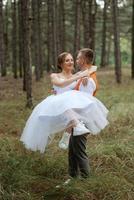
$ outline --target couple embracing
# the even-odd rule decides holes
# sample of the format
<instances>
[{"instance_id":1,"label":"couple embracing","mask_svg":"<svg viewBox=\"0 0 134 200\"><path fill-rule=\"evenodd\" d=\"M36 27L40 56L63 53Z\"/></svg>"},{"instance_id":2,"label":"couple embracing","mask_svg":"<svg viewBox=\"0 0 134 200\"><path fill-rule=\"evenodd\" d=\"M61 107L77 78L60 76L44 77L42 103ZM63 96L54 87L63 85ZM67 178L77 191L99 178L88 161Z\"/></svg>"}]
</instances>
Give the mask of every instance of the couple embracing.
<instances>
[{"instance_id":1,"label":"couple embracing","mask_svg":"<svg viewBox=\"0 0 134 200\"><path fill-rule=\"evenodd\" d=\"M26 148L30 149L34 151L38 150L43 153L44 152L50 138L54 135L59 132L64 131L63 137L60 142L59 146L64 149L64 137L68 137L69 147L69 152L68 156L69 164L69 175L72 177L76 177L80 175L85 178L89 176L89 168L88 157L86 153L86 145L87 137L88 133L93 134L97 134L107 126L108 122L107 118L108 112L106 107L98 99L94 97L98 88L96 73L97 67L93 65L94 55L92 49L84 48L79 51L77 56L76 63L79 67L80 71L72 75L74 68L74 61L72 56L70 53L64 52L58 56L58 65L61 69L61 73L52 73L50 77L53 85L54 94L49 96L35 107L27 122L21 137L21 141L25 144Z\"/></svg>"}]
</instances>

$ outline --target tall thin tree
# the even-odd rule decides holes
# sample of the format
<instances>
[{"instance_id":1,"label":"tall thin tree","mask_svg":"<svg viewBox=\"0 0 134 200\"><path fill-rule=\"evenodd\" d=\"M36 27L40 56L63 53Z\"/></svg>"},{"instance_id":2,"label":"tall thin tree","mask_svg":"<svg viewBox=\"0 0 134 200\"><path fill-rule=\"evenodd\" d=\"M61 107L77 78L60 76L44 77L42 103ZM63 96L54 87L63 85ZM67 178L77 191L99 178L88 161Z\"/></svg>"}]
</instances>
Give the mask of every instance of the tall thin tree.
<instances>
[{"instance_id":1,"label":"tall thin tree","mask_svg":"<svg viewBox=\"0 0 134 200\"><path fill-rule=\"evenodd\" d=\"M83 43L84 47L89 47L90 40L89 33L90 35L89 30L89 22L88 15L90 11L89 10L90 7L88 5L89 2L86 0L85 1L81 1L82 16L83 28L83 34L84 38L83 39Z\"/></svg>"},{"instance_id":2,"label":"tall thin tree","mask_svg":"<svg viewBox=\"0 0 134 200\"><path fill-rule=\"evenodd\" d=\"M107 45L107 50L106 61L106 65L109 65L110 57L111 50L112 42L112 35L111 31L109 31Z\"/></svg>"},{"instance_id":3,"label":"tall thin tree","mask_svg":"<svg viewBox=\"0 0 134 200\"><path fill-rule=\"evenodd\" d=\"M47 15L48 13L47 20L47 39L48 37L47 42L47 71L49 72L51 70L52 64L52 50L53 46L52 41L53 40L52 33L52 29L53 31L52 26L53 14L52 16L53 2L48 0L47 1Z\"/></svg>"},{"instance_id":4,"label":"tall thin tree","mask_svg":"<svg viewBox=\"0 0 134 200\"><path fill-rule=\"evenodd\" d=\"M4 19L5 17L4 21L5 20L4 35L4 39L5 49L4 47L5 51L5 68L7 74L7 67L9 67L10 62L9 64L10 59L9 46L9 10L8 5L9 7L9 1L7 1L5 7L5 12L4 17L5 15Z\"/></svg>"},{"instance_id":5,"label":"tall thin tree","mask_svg":"<svg viewBox=\"0 0 134 200\"><path fill-rule=\"evenodd\" d=\"M48 41L47 39L48 49L48 58L47 71L49 71L53 68L56 69L57 65L57 34L58 36L57 31L57 21L56 17L57 17L56 11L57 7L57 2L56 0L52 0L52 1L47 0L48 14L48 20L47 35Z\"/></svg>"},{"instance_id":6,"label":"tall thin tree","mask_svg":"<svg viewBox=\"0 0 134 200\"><path fill-rule=\"evenodd\" d=\"M95 48L95 36L96 22L97 7L97 5L96 0L90 0L88 1L89 5L88 4L89 8L89 17L88 15L89 21L88 19L89 23L89 41L88 39L89 43L89 47L94 50Z\"/></svg>"},{"instance_id":7,"label":"tall thin tree","mask_svg":"<svg viewBox=\"0 0 134 200\"><path fill-rule=\"evenodd\" d=\"M41 14L40 14L42 2L41 0L35 1L37 0L32 0L32 17L33 21L32 26L32 33L33 49L33 63L35 67L35 74L37 82L39 79L40 81L41 76L43 75L42 60L42 46L41 29Z\"/></svg>"},{"instance_id":8,"label":"tall thin tree","mask_svg":"<svg viewBox=\"0 0 134 200\"><path fill-rule=\"evenodd\" d=\"M30 24L30 0L21 0L21 4L23 17L22 21L23 27L22 26L23 30L23 46L24 50L23 55L23 64L25 77L26 91L27 97L27 101L26 106L28 107L32 107L32 78L31 61L31 37L30 32L31 28Z\"/></svg>"},{"instance_id":9,"label":"tall thin tree","mask_svg":"<svg viewBox=\"0 0 134 200\"><path fill-rule=\"evenodd\" d=\"M16 5L16 0L15 0L13 1L12 2L12 66L13 74L14 78L17 78L17 20Z\"/></svg>"},{"instance_id":10,"label":"tall thin tree","mask_svg":"<svg viewBox=\"0 0 134 200\"><path fill-rule=\"evenodd\" d=\"M0 64L1 76L6 76L6 71L4 59L4 30L3 15L3 2L4 1L0 0Z\"/></svg>"},{"instance_id":11,"label":"tall thin tree","mask_svg":"<svg viewBox=\"0 0 134 200\"><path fill-rule=\"evenodd\" d=\"M58 36L57 31L57 18L56 20L57 16L56 14L57 10L57 1L55 0L53 0L52 9L52 31L53 29L52 34L52 40L53 46L52 50L53 58L53 65L56 69L57 67L57 34Z\"/></svg>"},{"instance_id":12,"label":"tall thin tree","mask_svg":"<svg viewBox=\"0 0 134 200\"><path fill-rule=\"evenodd\" d=\"M23 24L23 20L22 17L23 19L21 4L21 0L19 0L18 3L18 37L19 43L18 41L19 45L19 49L18 47L19 50L18 55L19 53L18 57L19 63L18 61L19 65L19 77L22 78L23 76L23 49L24 51L23 46L23 31L22 33L23 29L22 31Z\"/></svg>"},{"instance_id":13,"label":"tall thin tree","mask_svg":"<svg viewBox=\"0 0 134 200\"><path fill-rule=\"evenodd\" d=\"M119 29L118 14L118 1L116 0L112 0L113 15L113 19L114 35L114 45L115 61L115 71L116 79L117 83L121 83L121 59L120 44Z\"/></svg>"},{"instance_id":14,"label":"tall thin tree","mask_svg":"<svg viewBox=\"0 0 134 200\"><path fill-rule=\"evenodd\" d=\"M65 49L65 44L66 46L65 41L65 37L66 39L65 32L65 28L66 30L65 23L65 0L59 0L58 9L59 10L58 15L58 21L57 23L59 27L58 31L59 37L59 48L58 53L60 53L64 51Z\"/></svg>"},{"instance_id":15,"label":"tall thin tree","mask_svg":"<svg viewBox=\"0 0 134 200\"><path fill-rule=\"evenodd\" d=\"M107 30L106 24L107 18L107 14L108 0L104 0L104 4L103 15L103 20L102 35L102 42L101 57L101 61L100 65L101 67L105 67L106 65L106 28Z\"/></svg>"},{"instance_id":16,"label":"tall thin tree","mask_svg":"<svg viewBox=\"0 0 134 200\"><path fill-rule=\"evenodd\" d=\"M43 58L42 60L43 55L43 51L42 48L43 50L42 45L42 25L41 20L42 22L41 18L41 14L42 10L41 12L42 4L42 0L38 0L38 34L39 48L39 59L40 73L40 77L43 77Z\"/></svg>"},{"instance_id":17,"label":"tall thin tree","mask_svg":"<svg viewBox=\"0 0 134 200\"><path fill-rule=\"evenodd\" d=\"M134 78L134 0L133 0L133 4L132 9L133 9L132 14L132 73L131 76L133 80Z\"/></svg>"},{"instance_id":18,"label":"tall thin tree","mask_svg":"<svg viewBox=\"0 0 134 200\"><path fill-rule=\"evenodd\" d=\"M80 28L81 22L80 24L81 20L81 0L76 0L74 1L75 15L75 23L74 38L74 57L76 53L76 51L78 51L80 47Z\"/></svg>"}]
</instances>

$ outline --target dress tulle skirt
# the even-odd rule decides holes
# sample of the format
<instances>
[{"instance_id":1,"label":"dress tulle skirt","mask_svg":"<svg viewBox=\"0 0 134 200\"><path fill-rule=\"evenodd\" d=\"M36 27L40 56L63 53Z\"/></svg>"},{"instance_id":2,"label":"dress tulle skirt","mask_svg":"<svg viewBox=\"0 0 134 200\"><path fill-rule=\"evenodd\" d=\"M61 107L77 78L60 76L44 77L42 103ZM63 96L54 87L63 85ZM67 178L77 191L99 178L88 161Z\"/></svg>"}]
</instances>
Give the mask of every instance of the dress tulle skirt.
<instances>
[{"instance_id":1,"label":"dress tulle skirt","mask_svg":"<svg viewBox=\"0 0 134 200\"><path fill-rule=\"evenodd\" d=\"M108 116L108 111L106 107L96 98L86 93L78 91L73 90L57 95L52 95L48 97L40 103L35 107L32 113L27 121L20 140L24 143L25 147L34 151L38 150L43 153L44 152L50 138L55 134L64 130L71 125L73 121L79 120L83 121L86 126L89 130L90 133L95 135L97 134L108 125L107 114Z\"/></svg>"}]
</instances>

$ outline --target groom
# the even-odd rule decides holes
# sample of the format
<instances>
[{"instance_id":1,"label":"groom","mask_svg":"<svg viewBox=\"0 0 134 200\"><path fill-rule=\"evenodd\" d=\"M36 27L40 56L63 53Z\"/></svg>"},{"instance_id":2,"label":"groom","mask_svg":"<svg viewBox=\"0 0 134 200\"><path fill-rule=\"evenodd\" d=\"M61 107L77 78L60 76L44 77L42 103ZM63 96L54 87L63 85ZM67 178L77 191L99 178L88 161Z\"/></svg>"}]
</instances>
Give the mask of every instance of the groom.
<instances>
[{"instance_id":1,"label":"groom","mask_svg":"<svg viewBox=\"0 0 134 200\"><path fill-rule=\"evenodd\" d=\"M88 133L84 134L85 135L74 136L72 132L70 139L69 144L68 163L69 161L69 175L74 178L79 176L80 174L82 178L87 178L89 175L90 170L88 157L86 153L86 147L87 137ZM87 78L84 78L80 80L79 81L77 84L75 89L81 91L88 93L94 96L95 95L98 88L98 84L95 71ZM84 70L89 69L93 66L94 54L92 50L87 48L84 48L79 51L77 56L76 63L79 66L80 70ZM65 184L69 183L70 179L68 179L65 183Z\"/></svg>"}]
</instances>

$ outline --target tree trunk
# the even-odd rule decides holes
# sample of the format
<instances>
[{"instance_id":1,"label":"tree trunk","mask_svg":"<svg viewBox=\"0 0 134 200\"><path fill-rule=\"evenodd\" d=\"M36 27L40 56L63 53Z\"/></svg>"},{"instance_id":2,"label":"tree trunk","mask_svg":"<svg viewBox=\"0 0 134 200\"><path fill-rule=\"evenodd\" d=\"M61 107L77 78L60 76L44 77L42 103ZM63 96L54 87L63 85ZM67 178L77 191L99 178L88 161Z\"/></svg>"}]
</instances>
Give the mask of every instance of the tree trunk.
<instances>
[{"instance_id":1,"label":"tree trunk","mask_svg":"<svg viewBox=\"0 0 134 200\"><path fill-rule=\"evenodd\" d=\"M26 69L24 57L25 53L25 28L26 30L25 24L26 16L25 18L23 17L25 13L25 6L26 2L25 1L25 5L23 1L24 0L19 0L21 5L20 7L21 9L21 34L22 32L21 36L21 40L22 54L22 59L23 73L23 91L26 91Z\"/></svg>"},{"instance_id":2,"label":"tree trunk","mask_svg":"<svg viewBox=\"0 0 134 200\"><path fill-rule=\"evenodd\" d=\"M88 42L89 44L88 43L89 48L93 49L94 51L95 47L95 33L96 25L95 27L96 19L97 7L96 0L89 0L88 3L89 3L88 8L89 6L89 13L88 17L89 25L89 37Z\"/></svg>"},{"instance_id":3,"label":"tree trunk","mask_svg":"<svg viewBox=\"0 0 134 200\"><path fill-rule=\"evenodd\" d=\"M42 33L41 18L41 12L42 0L38 0L38 34L39 48L39 59L40 73L40 77L43 77L43 63L42 59L43 55L42 44Z\"/></svg>"},{"instance_id":4,"label":"tree trunk","mask_svg":"<svg viewBox=\"0 0 134 200\"><path fill-rule=\"evenodd\" d=\"M53 46L52 50L54 51L52 51L53 57L53 64L54 68L57 68L57 18L55 17L57 17L56 13L57 9L57 4L56 0L53 0L52 11L52 38Z\"/></svg>"},{"instance_id":5,"label":"tree trunk","mask_svg":"<svg viewBox=\"0 0 134 200\"><path fill-rule=\"evenodd\" d=\"M35 59L33 59L35 67L35 71L36 81L39 81L40 79L43 75L42 58L42 49L41 32L41 18L40 14L41 4L41 0L35 1L37 0L32 0L32 13L33 21L32 28L33 26L32 30L33 29L32 33L33 47L33 53L34 51L33 58Z\"/></svg>"},{"instance_id":6,"label":"tree trunk","mask_svg":"<svg viewBox=\"0 0 134 200\"><path fill-rule=\"evenodd\" d=\"M5 65L6 75L7 73L7 67L9 67L9 35L8 31L9 33L8 28L8 7L9 5L7 0L5 8L5 26L4 37L5 51Z\"/></svg>"},{"instance_id":7,"label":"tree trunk","mask_svg":"<svg viewBox=\"0 0 134 200\"><path fill-rule=\"evenodd\" d=\"M23 17L22 21L23 21L23 39L23 45L24 49L23 56L23 64L25 76L26 91L27 97L27 101L26 106L30 108L31 106L32 108L32 79L31 62L31 44L30 39L31 41L30 32L30 28L31 30L30 23L30 0L21 0L22 11Z\"/></svg>"},{"instance_id":8,"label":"tree trunk","mask_svg":"<svg viewBox=\"0 0 134 200\"><path fill-rule=\"evenodd\" d=\"M107 14L108 0L104 0L104 4L103 15L103 21L102 36L102 42L101 57L101 61L100 65L101 67L105 67L106 65L106 28Z\"/></svg>"},{"instance_id":9,"label":"tree trunk","mask_svg":"<svg viewBox=\"0 0 134 200\"><path fill-rule=\"evenodd\" d=\"M53 49L52 42L52 1L47 0L47 6L48 10L47 11L48 15L47 20L48 18L47 35L47 39L48 37L47 44L47 48L48 46L47 51L47 71L48 73L51 69L52 65L52 47Z\"/></svg>"},{"instance_id":10,"label":"tree trunk","mask_svg":"<svg viewBox=\"0 0 134 200\"><path fill-rule=\"evenodd\" d=\"M65 10L64 5L65 7L64 3L65 4L64 0L59 0L59 2L57 8L58 9L57 16L57 30L58 28L57 33L58 38L57 36L58 40L56 41L58 42L57 46L58 50L57 48L58 55L59 54L64 51L65 51Z\"/></svg>"},{"instance_id":11,"label":"tree trunk","mask_svg":"<svg viewBox=\"0 0 134 200\"><path fill-rule=\"evenodd\" d=\"M114 29L113 27L114 31L114 41L115 51L114 49L115 57L115 71L116 79L117 83L121 83L121 60L120 45L119 30L118 15L118 4L117 0L112 0L113 12L113 21Z\"/></svg>"},{"instance_id":12,"label":"tree trunk","mask_svg":"<svg viewBox=\"0 0 134 200\"><path fill-rule=\"evenodd\" d=\"M52 0L52 1L47 0L48 12L48 28L47 26L48 32L48 38L47 36L48 40L47 42L48 46L48 62L47 69L48 73L51 69L55 69L56 71L57 65L57 23L56 23L57 21L56 16L57 18L56 12L57 7L56 3L57 4L56 0Z\"/></svg>"},{"instance_id":13,"label":"tree trunk","mask_svg":"<svg viewBox=\"0 0 134 200\"><path fill-rule=\"evenodd\" d=\"M95 50L95 39L96 25L96 19L97 9L97 5L96 0L92 0L91 16L91 27L88 28L92 29L89 31L91 31L90 35L91 33L91 42L90 43L91 49Z\"/></svg>"},{"instance_id":14,"label":"tree trunk","mask_svg":"<svg viewBox=\"0 0 134 200\"><path fill-rule=\"evenodd\" d=\"M17 78L17 23L16 8L16 0L15 0L13 1L12 2L12 66L13 74L14 78Z\"/></svg>"},{"instance_id":15,"label":"tree trunk","mask_svg":"<svg viewBox=\"0 0 134 200\"><path fill-rule=\"evenodd\" d=\"M18 22L19 30L19 34L18 32L19 36L18 35L19 39L19 59L18 57L19 61L19 77L22 78L23 76L23 53L24 55L23 50L23 40L22 25L23 27L22 16L23 18L21 11L22 13L21 4L21 0L19 0L18 3L18 18L19 24Z\"/></svg>"},{"instance_id":16,"label":"tree trunk","mask_svg":"<svg viewBox=\"0 0 134 200\"><path fill-rule=\"evenodd\" d=\"M106 65L109 65L109 62L111 50L112 39L111 36L111 32L109 32L108 40L107 51L106 61Z\"/></svg>"},{"instance_id":17,"label":"tree trunk","mask_svg":"<svg viewBox=\"0 0 134 200\"><path fill-rule=\"evenodd\" d=\"M3 16L3 2L4 1L0 0L0 64L1 76L6 76L6 71L4 59L4 31Z\"/></svg>"},{"instance_id":18,"label":"tree trunk","mask_svg":"<svg viewBox=\"0 0 134 200\"><path fill-rule=\"evenodd\" d=\"M74 4L75 12L75 23L74 38L74 58L77 50L78 51L80 48L80 23L81 19L80 21L81 17L81 14L80 16L81 10L81 0L75 0Z\"/></svg>"},{"instance_id":19,"label":"tree trunk","mask_svg":"<svg viewBox=\"0 0 134 200\"><path fill-rule=\"evenodd\" d=\"M36 81L39 81L40 79L40 68L38 62L38 56L39 58L38 51L38 31L37 16L37 1L35 0L30 1L32 2L32 43L33 47L32 51L33 49L32 53L33 51L32 58L32 64L34 65L35 69L35 75Z\"/></svg>"},{"instance_id":20,"label":"tree trunk","mask_svg":"<svg viewBox=\"0 0 134 200\"><path fill-rule=\"evenodd\" d=\"M84 39L83 44L84 42L84 47L89 47L89 38L90 40L89 35L89 26L88 13L90 12L89 9L90 7L88 5L88 1L84 0L86 1L81 1L82 15L83 25Z\"/></svg>"},{"instance_id":21,"label":"tree trunk","mask_svg":"<svg viewBox=\"0 0 134 200\"><path fill-rule=\"evenodd\" d=\"M134 0L133 1L133 9L132 13L133 11L132 16L132 73L131 76L133 80L134 78Z\"/></svg>"}]
</instances>

